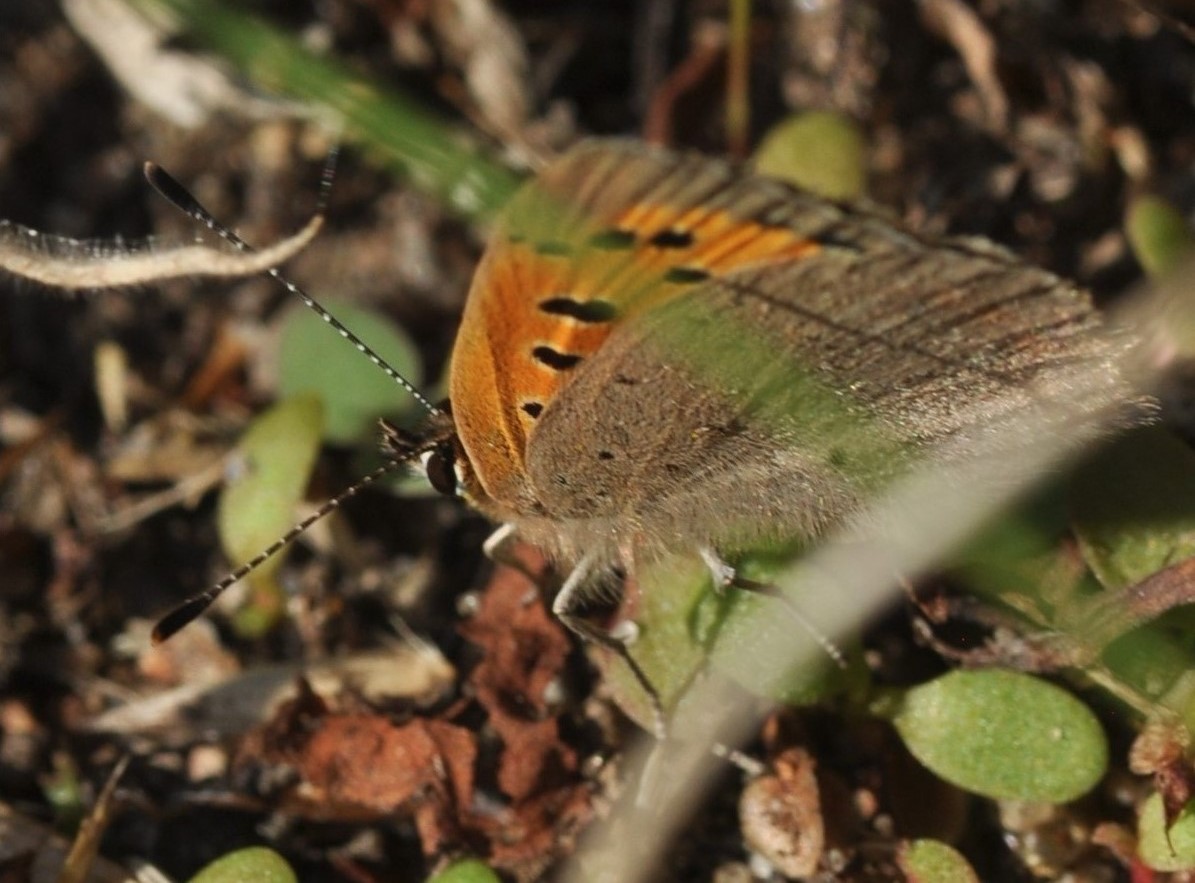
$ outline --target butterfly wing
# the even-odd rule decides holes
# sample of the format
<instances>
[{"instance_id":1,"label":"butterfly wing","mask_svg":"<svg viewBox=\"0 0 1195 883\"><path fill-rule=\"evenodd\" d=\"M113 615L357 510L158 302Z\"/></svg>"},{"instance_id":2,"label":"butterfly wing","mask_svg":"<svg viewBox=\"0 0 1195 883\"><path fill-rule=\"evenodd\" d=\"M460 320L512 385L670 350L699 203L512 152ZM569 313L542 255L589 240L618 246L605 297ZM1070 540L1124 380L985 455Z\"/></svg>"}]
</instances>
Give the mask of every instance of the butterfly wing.
<instances>
[{"instance_id":1,"label":"butterfly wing","mask_svg":"<svg viewBox=\"0 0 1195 883\"><path fill-rule=\"evenodd\" d=\"M737 266L792 261L819 247L796 226L767 222L768 213L781 212L819 228L835 223L837 209L781 186L744 191L731 167L696 156L680 156L621 142L589 142L569 152L516 195L496 226L469 295L454 349L450 385L458 435L487 497L517 512L535 505L525 472L527 442L542 411L571 383L582 363L599 351L612 331L688 290L693 280L724 273ZM798 198L803 214L785 204Z\"/></svg>"},{"instance_id":2,"label":"butterfly wing","mask_svg":"<svg viewBox=\"0 0 1195 883\"><path fill-rule=\"evenodd\" d=\"M580 549L642 536L670 546L746 544L762 535L815 534L927 450L951 442L958 448L1016 415L1028 400L1031 382L1064 392L1078 371L1109 370L1111 349L1083 292L984 243L928 243L875 216L842 208L772 181L739 174L717 161L648 151L636 146L599 144L576 150L540 178L542 193L572 188L571 224L556 224L557 249L570 258L550 281L552 298L591 318L561 322L546 347L565 358L544 372L553 382L534 414L522 410L522 473L535 506L557 524L571 524L567 544ZM1106 401L1127 394L1110 379ZM542 313L544 299L529 302Z\"/></svg>"},{"instance_id":3,"label":"butterfly wing","mask_svg":"<svg viewBox=\"0 0 1195 883\"><path fill-rule=\"evenodd\" d=\"M1076 371L1110 371L1110 350L1085 294L1055 276L1029 267L987 242L929 242L873 214L840 206L703 157L673 154L623 142L590 142L570 151L517 196L500 221L471 292L453 358L451 389L458 435L497 517L520 522L528 537L546 545L566 522L576 550L621 534L647 531L678 545L723 542L762 531L815 533L928 449L951 441L961 451L976 436L1016 416L1034 382L1064 393ZM1110 377L1104 401L1128 396L1123 386Z\"/></svg>"}]
</instances>

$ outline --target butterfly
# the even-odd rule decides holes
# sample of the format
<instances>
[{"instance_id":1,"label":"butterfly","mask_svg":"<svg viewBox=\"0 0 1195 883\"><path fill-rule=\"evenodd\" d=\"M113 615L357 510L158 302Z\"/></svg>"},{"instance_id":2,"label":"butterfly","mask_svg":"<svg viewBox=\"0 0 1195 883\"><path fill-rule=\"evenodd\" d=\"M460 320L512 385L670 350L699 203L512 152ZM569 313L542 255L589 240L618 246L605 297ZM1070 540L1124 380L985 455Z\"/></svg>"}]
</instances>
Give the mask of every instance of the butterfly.
<instances>
[{"instance_id":1,"label":"butterfly","mask_svg":"<svg viewBox=\"0 0 1195 883\"><path fill-rule=\"evenodd\" d=\"M711 158L648 148L633 141L585 141L549 166L514 198L498 221L469 293L450 364L451 415L440 420L426 467L437 488L460 494L505 530L572 568L572 588L609 568L669 552L699 552L716 567L725 555L770 540L818 537L916 461L963 458L981 440L1009 427L1036 389L1064 398L1076 375L1094 371L1108 374L1104 400L1082 402L1084 409L1131 397L1112 366L1115 349L1084 291L982 239L929 240L877 213L839 205ZM1064 428L1072 405L1060 406L1058 427Z\"/></svg>"},{"instance_id":2,"label":"butterfly","mask_svg":"<svg viewBox=\"0 0 1195 883\"><path fill-rule=\"evenodd\" d=\"M517 539L541 548L567 575L552 605L564 624L622 655L654 704L657 729L663 732L662 712L651 684L622 642L577 615L582 602L609 575L678 553L700 555L718 584L760 588L740 579L729 560L764 544L813 540L840 523L915 464L956 463L1016 433L1023 412L1044 397L1056 405L1045 423L1038 407L1021 429L1063 433L1082 416L1119 408L1128 424L1150 411L1115 367L1126 343L1107 333L1086 292L982 239L934 240L909 231L876 211L841 205L709 157L660 150L623 140L590 140L565 153L520 190L501 214L473 279L451 358L448 405L434 407L297 286L277 277L337 330L425 404L432 417L417 435L382 424L392 460L325 505L213 587L186 601L158 622L154 638L161 641L193 619L226 588L373 480L419 456L435 489L462 498L501 526L485 545L492 557L512 562L508 544ZM181 186L154 167L149 180L167 198L238 244Z\"/></svg>"}]
</instances>

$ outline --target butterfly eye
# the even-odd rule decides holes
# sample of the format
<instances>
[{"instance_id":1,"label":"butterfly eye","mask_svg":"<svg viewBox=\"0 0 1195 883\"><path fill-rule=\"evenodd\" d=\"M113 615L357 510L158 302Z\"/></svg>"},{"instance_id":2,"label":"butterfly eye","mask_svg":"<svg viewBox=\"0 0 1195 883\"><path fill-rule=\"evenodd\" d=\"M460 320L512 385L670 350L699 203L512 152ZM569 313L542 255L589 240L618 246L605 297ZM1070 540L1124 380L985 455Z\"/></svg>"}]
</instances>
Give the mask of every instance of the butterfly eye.
<instances>
[{"instance_id":1,"label":"butterfly eye","mask_svg":"<svg viewBox=\"0 0 1195 883\"><path fill-rule=\"evenodd\" d=\"M454 457L450 448L446 449L437 449L427 453L424 458L424 465L429 482L436 491L447 496L455 496L457 491L458 483L453 461Z\"/></svg>"}]
</instances>

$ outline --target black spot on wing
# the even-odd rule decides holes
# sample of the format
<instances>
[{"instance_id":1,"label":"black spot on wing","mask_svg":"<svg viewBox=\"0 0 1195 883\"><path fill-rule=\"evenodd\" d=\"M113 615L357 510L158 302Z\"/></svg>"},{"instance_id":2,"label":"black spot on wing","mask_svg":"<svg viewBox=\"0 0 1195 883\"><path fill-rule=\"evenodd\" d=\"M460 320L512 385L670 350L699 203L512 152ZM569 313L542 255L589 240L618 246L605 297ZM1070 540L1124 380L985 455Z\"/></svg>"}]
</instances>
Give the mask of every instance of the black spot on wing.
<instances>
[{"instance_id":1,"label":"black spot on wing","mask_svg":"<svg viewBox=\"0 0 1195 883\"><path fill-rule=\"evenodd\" d=\"M533 418L538 418L542 412L544 407L542 403L534 401L523 402L521 406L523 411Z\"/></svg>"},{"instance_id":2,"label":"black spot on wing","mask_svg":"<svg viewBox=\"0 0 1195 883\"><path fill-rule=\"evenodd\" d=\"M688 285L707 281L711 274L704 269L680 266L669 268L663 276L665 283Z\"/></svg>"},{"instance_id":3,"label":"black spot on wing","mask_svg":"<svg viewBox=\"0 0 1195 883\"><path fill-rule=\"evenodd\" d=\"M611 228L599 232L590 237L588 243L591 247L604 250L624 250L633 248L636 244L636 236L633 231L617 228Z\"/></svg>"},{"instance_id":4,"label":"black spot on wing","mask_svg":"<svg viewBox=\"0 0 1195 883\"><path fill-rule=\"evenodd\" d=\"M666 229L658 232L649 239L649 244L654 247L664 249L682 249L691 247L695 241L692 232L676 229Z\"/></svg>"},{"instance_id":5,"label":"black spot on wing","mask_svg":"<svg viewBox=\"0 0 1195 883\"><path fill-rule=\"evenodd\" d=\"M600 300L579 301L568 297L555 297L540 303L539 308L548 314L566 316L585 323L601 323L613 320L617 314L616 308L608 302Z\"/></svg>"},{"instance_id":6,"label":"black spot on wing","mask_svg":"<svg viewBox=\"0 0 1195 883\"><path fill-rule=\"evenodd\" d=\"M583 360L581 355L562 353L547 345L539 345L532 350L532 354L535 359L545 365L559 371L568 370L574 367Z\"/></svg>"}]
</instances>

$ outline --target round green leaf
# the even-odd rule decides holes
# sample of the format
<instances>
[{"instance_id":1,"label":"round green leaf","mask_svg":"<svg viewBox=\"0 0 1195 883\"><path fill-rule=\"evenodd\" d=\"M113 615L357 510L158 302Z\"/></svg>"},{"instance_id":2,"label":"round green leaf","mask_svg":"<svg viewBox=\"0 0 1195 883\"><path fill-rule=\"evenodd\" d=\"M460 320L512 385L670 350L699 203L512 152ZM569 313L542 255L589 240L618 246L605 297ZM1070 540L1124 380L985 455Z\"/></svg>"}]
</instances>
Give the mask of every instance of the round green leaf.
<instances>
[{"instance_id":1,"label":"round green leaf","mask_svg":"<svg viewBox=\"0 0 1195 883\"><path fill-rule=\"evenodd\" d=\"M1142 807L1138 822L1138 849L1140 857L1147 866L1156 870L1169 872L1195 869L1195 802L1189 803L1184 807L1172 825L1167 829L1163 801L1160 794L1155 793L1148 798Z\"/></svg>"},{"instance_id":2,"label":"round green leaf","mask_svg":"<svg viewBox=\"0 0 1195 883\"><path fill-rule=\"evenodd\" d=\"M190 883L297 883L297 877L286 861L277 852L265 847L248 847L225 855L206 866L190 879Z\"/></svg>"},{"instance_id":3,"label":"round green leaf","mask_svg":"<svg viewBox=\"0 0 1195 883\"><path fill-rule=\"evenodd\" d=\"M428 883L501 883L501 878L491 869L481 861L471 859L456 862L430 879Z\"/></svg>"},{"instance_id":4,"label":"round green leaf","mask_svg":"<svg viewBox=\"0 0 1195 883\"><path fill-rule=\"evenodd\" d=\"M815 193L832 199L847 200L856 199L864 194L866 186L866 143L857 125L847 117L830 111L807 111L793 116L777 125L765 136L754 157L755 168L759 173L783 180Z\"/></svg>"},{"instance_id":5,"label":"round green leaf","mask_svg":"<svg viewBox=\"0 0 1195 883\"><path fill-rule=\"evenodd\" d=\"M1143 195L1135 199L1130 205L1125 222L1126 234L1132 250L1145 271L1151 275L1161 275L1177 266L1184 255L1189 253L1195 245L1195 235L1183 216L1177 209L1164 199L1151 195Z\"/></svg>"},{"instance_id":6,"label":"round green leaf","mask_svg":"<svg viewBox=\"0 0 1195 883\"><path fill-rule=\"evenodd\" d=\"M303 392L315 393L324 404L326 417L325 438L337 443L350 444L371 436L379 417L400 414L412 405L412 398L389 377L316 314L308 309L295 309L287 318L283 328L279 354L279 388L281 396L286 397ZM417 348L405 333L383 316L371 311L343 304L326 304L330 312L371 347L387 363L416 386L421 385L420 366Z\"/></svg>"},{"instance_id":7,"label":"round green leaf","mask_svg":"<svg viewBox=\"0 0 1195 883\"><path fill-rule=\"evenodd\" d=\"M1108 751L1105 735L1093 713L1070 693L1041 679L1006 670L956 671L908 691L896 708L893 722L912 754L939 777L966 790L992 798L1056 802L1070 801L1091 789L1105 772Z\"/></svg>"},{"instance_id":8,"label":"round green leaf","mask_svg":"<svg viewBox=\"0 0 1195 883\"><path fill-rule=\"evenodd\" d=\"M972 867L958 851L943 842L930 839L922 839L904 843L898 854L898 863L910 883L979 883L979 878Z\"/></svg>"}]
</instances>

